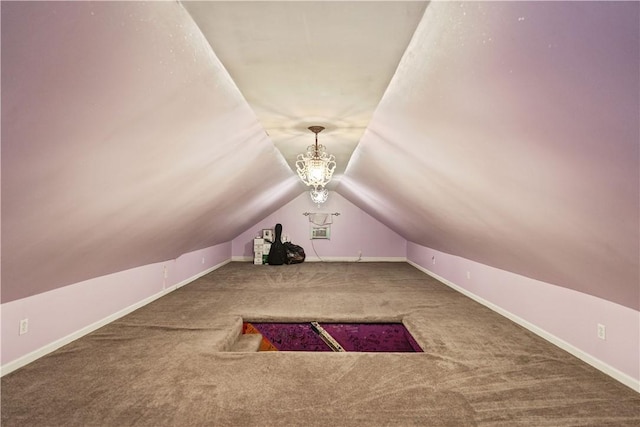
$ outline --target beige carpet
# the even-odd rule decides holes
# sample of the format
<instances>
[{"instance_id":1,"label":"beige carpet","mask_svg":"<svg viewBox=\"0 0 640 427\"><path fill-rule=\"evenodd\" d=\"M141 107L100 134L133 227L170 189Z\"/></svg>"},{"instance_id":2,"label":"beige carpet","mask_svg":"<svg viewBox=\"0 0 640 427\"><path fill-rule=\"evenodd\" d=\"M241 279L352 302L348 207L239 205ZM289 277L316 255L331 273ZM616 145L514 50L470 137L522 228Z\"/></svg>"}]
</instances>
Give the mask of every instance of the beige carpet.
<instances>
[{"instance_id":1,"label":"beige carpet","mask_svg":"<svg viewBox=\"0 0 640 427\"><path fill-rule=\"evenodd\" d=\"M406 263L307 263L289 266L256 266L246 263L231 263L131 314L7 376L2 379L2 426L427 426L520 425L543 426L640 426L640 395L520 327L445 286ZM422 353L249 353L229 352L243 320L274 320L365 321L402 319L426 352Z\"/></svg>"}]
</instances>

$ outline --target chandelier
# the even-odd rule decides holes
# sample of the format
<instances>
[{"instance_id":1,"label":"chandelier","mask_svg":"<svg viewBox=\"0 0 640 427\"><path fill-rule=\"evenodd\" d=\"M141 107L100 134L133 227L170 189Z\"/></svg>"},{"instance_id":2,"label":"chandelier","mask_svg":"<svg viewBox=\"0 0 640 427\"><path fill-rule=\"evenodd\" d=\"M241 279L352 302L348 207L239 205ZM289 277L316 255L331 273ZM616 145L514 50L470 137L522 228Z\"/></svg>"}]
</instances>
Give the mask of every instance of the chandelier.
<instances>
[{"instance_id":1,"label":"chandelier","mask_svg":"<svg viewBox=\"0 0 640 427\"><path fill-rule=\"evenodd\" d=\"M326 153L324 145L318 145L318 133L325 129L323 126L311 126L308 129L315 133L315 145L310 145L307 149L307 153L297 155L296 167L298 175L305 184L312 187L317 191L318 187L324 187L331 179L336 166L335 157Z\"/></svg>"},{"instance_id":2,"label":"chandelier","mask_svg":"<svg viewBox=\"0 0 640 427\"><path fill-rule=\"evenodd\" d=\"M320 188L316 187L310 191L310 195L313 202L319 205L327 201L328 195L328 190L322 187Z\"/></svg>"}]
</instances>

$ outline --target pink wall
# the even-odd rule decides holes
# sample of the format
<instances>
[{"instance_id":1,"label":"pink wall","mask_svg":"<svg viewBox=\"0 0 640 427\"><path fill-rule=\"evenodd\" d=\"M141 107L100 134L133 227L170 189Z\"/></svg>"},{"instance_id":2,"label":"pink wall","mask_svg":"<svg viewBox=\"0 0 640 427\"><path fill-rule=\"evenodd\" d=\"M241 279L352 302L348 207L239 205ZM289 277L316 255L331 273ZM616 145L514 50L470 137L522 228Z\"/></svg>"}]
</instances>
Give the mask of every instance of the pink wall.
<instances>
[{"instance_id":1,"label":"pink wall","mask_svg":"<svg viewBox=\"0 0 640 427\"><path fill-rule=\"evenodd\" d=\"M243 230L293 198L301 190L292 170L272 143L253 112L193 20L179 2L2 2L2 256L2 303L16 300L95 278L176 258L180 255L230 241Z\"/></svg>"},{"instance_id":2,"label":"pink wall","mask_svg":"<svg viewBox=\"0 0 640 427\"><path fill-rule=\"evenodd\" d=\"M623 373L618 379L628 383L633 381L624 381L626 375L637 383L640 378L640 312L612 302L583 293L522 276L408 242L407 249L407 260L411 262L538 328L552 336L543 336L553 342L559 340L569 344L570 348L565 348L580 357L583 352L588 362L599 361ZM597 337L597 324L606 325L606 339L602 340ZM616 371L607 373L616 377ZM564 347L563 342L555 342Z\"/></svg>"},{"instance_id":3,"label":"pink wall","mask_svg":"<svg viewBox=\"0 0 640 427\"><path fill-rule=\"evenodd\" d=\"M10 366L8 370L6 365L21 358L27 363L92 330L127 313L132 307L136 308L170 291L175 287L183 285L200 274L231 260L231 241L214 246L182 255L176 259L147 265L99 277L21 299L2 304L1 309L1 328L2 338L1 361L3 374L20 366ZM29 332L19 336L19 321L26 318L29 320ZM165 279L165 267L167 272Z\"/></svg>"},{"instance_id":4,"label":"pink wall","mask_svg":"<svg viewBox=\"0 0 640 427\"><path fill-rule=\"evenodd\" d=\"M223 263L231 258L231 242L227 242L222 244L191 252L184 254L173 260L165 263L169 271L169 282L173 285L179 285L204 271Z\"/></svg>"},{"instance_id":5,"label":"pink wall","mask_svg":"<svg viewBox=\"0 0 640 427\"><path fill-rule=\"evenodd\" d=\"M449 2L431 2L336 190L346 198L412 242L521 275L598 297L639 311L640 307L640 198L639 162L640 94L640 2L505 1Z\"/></svg>"},{"instance_id":6,"label":"pink wall","mask_svg":"<svg viewBox=\"0 0 640 427\"><path fill-rule=\"evenodd\" d=\"M253 258L253 239L264 228L273 228L277 222L283 225L283 235L290 236L290 241L303 247L308 260L318 259L313 247L320 258L327 260L335 260L356 261L361 250L363 260L375 259L404 260L406 256L406 240L334 191L330 192L329 199L320 208L310 200L309 193L305 191L293 200L241 234L232 241L232 253L234 257ZM332 220L330 240L314 240L312 247L310 237L310 219L302 214L306 212L341 213Z\"/></svg>"}]
</instances>

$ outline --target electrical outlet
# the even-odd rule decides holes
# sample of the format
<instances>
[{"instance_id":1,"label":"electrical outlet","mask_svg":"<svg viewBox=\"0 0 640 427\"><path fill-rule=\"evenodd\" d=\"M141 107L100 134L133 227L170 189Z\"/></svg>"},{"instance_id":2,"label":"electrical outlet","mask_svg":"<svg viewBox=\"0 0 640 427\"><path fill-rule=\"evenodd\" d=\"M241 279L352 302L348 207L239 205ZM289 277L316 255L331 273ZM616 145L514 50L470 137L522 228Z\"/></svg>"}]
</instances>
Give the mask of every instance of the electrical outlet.
<instances>
[{"instance_id":1,"label":"electrical outlet","mask_svg":"<svg viewBox=\"0 0 640 427\"><path fill-rule=\"evenodd\" d=\"M602 324L598 324L597 327L597 335L599 339L605 340L606 338L606 326Z\"/></svg>"},{"instance_id":2,"label":"electrical outlet","mask_svg":"<svg viewBox=\"0 0 640 427\"><path fill-rule=\"evenodd\" d=\"M202 257L202 264L205 264L205 257Z\"/></svg>"},{"instance_id":3,"label":"electrical outlet","mask_svg":"<svg viewBox=\"0 0 640 427\"><path fill-rule=\"evenodd\" d=\"M467 271L466 274L467 279L471 279L471 275L470 271Z\"/></svg>"},{"instance_id":4,"label":"electrical outlet","mask_svg":"<svg viewBox=\"0 0 640 427\"><path fill-rule=\"evenodd\" d=\"M19 335L22 335L27 333L28 331L28 318L27 318L20 320L19 327Z\"/></svg>"},{"instance_id":5,"label":"electrical outlet","mask_svg":"<svg viewBox=\"0 0 640 427\"><path fill-rule=\"evenodd\" d=\"M434 265L436 264L436 260L435 256L432 256L432 264Z\"/></svg>"}]
</instances>

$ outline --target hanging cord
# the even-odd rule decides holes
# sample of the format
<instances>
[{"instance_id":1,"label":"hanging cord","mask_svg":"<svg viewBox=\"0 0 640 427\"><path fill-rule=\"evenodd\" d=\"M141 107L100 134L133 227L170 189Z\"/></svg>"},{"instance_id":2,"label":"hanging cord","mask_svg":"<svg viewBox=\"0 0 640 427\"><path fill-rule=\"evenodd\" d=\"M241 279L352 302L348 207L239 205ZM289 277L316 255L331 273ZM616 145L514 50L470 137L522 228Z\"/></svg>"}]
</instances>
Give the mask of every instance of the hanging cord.
<instances>
[{"instance_id":1,"label":"hanging cord","mask_svg":"<svg viewBox=\"0 0 640 427\"><path fill-rule=\"evenodd\" d=\"M318 254L315 248L314 243L314 239L311 239L311 242L313 250L316 256L320 261L321 262L325 262Z\"/></svg>"}]
</instances>

